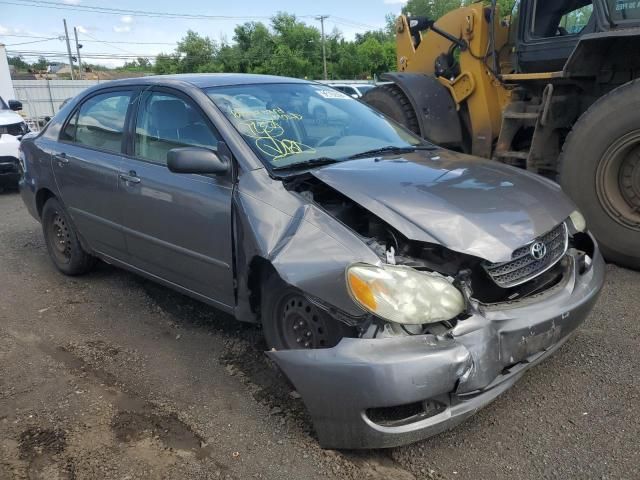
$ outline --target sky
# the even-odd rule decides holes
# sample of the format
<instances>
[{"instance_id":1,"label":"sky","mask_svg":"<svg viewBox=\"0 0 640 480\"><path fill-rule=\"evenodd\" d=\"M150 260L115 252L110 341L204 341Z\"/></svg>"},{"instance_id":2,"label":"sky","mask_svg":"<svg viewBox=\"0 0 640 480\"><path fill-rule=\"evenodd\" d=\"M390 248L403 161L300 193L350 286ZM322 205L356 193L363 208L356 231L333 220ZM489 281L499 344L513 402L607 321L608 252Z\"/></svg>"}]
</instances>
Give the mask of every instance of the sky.
<instances>
[{"instance_id":1,"label":"sky","mask_svg":"<svg viewBox=\"0 0 640 480\"><path fill-rule=\"evenodd\" d=\"M63 19L67 20L70 37L73 43L73 27L77 28L83 61L112 67L122 65L128 56L135 55L154 56L161 52L173 52L176 43L191 29L216 41L232 41L234 26L247 21L269 22L269 18L279 11L296 14L303 22L320 27L320 22L313 17L320 15L329 15L324 27L328 33L337 28L349 40L357 33L384 26L386 13L398 13L405 2L401 0L325 0L321 1L295 0L266 1L262 0L223 1L217 0L193 0L185 3L172 0L111 0L107 2L96 0L0 0L0 43L4 43L8 52L46 52L59 55L53 60L65 61L66 43L60 37L64 35ZM173 18L153 15L157 12L194 16L192 18ZM94 10L99 7L122 10L108 13ZM34 61L37 57L25 55L25 60Z\"/></svg>"}]
</instances>

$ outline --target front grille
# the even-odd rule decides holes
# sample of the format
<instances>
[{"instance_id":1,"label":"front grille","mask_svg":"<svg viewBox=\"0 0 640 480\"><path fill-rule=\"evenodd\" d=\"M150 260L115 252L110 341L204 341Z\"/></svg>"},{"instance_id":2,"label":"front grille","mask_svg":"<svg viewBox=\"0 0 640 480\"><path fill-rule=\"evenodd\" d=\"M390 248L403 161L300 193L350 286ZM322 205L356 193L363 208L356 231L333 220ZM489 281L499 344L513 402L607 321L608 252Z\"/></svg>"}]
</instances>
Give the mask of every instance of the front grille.
<instances>
[{"instance_id":1,"label":"front grille","mask_svg":"<svg viewBox=\"0 0 640 480\"><path fill-rule=\"evenodd\" d=\"M564 222L551 231L513 252L511 261L500 263L492 263L486 262L483 266L487 272L497 285L503 288L510 288L525 283L548 270L562 258L568 247L568 230ZM547 254L538 259L532 254L532 247L539 244L543 244Z\"/></svg>"},{"instance_id":2,"label":"front grille","mask_svg":"<svg viewBox=\"0 0 640 480\"><path fill-rule=\"evenodd\" d=\"M25 122L21 122L17 123L8 125L0 126L0 134L9 134L13 136L21 136L25 134L29 131L27 126Z\"/></svg>"}]
</instances>

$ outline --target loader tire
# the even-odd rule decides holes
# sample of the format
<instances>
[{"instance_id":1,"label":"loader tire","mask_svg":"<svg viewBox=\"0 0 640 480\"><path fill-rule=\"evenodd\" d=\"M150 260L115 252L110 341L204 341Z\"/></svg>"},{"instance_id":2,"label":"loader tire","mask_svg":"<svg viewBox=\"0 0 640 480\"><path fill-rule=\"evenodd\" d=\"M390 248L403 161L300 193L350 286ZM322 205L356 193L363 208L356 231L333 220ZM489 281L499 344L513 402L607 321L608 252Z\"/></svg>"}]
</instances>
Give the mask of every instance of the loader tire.
<instances>
[{"instance_id":1,"label":"loader tire","mask_svg":"<svg viewBox=\"0 0 640 480\"><path fill-rule=\"evenodd\" d=\"M415 111L409 100L403 92L397 85L391 84L382 85L370 90L363 96L362 100L372 107L421 137L421 133L417 116Z\"/></svg>"},{"instance_id":2,"label":"loader tire","mask_svg":"<svg viewBox=\"0 0 640 480\"><path fill-rule=\"evenodd\" d=\"M565 192L572 198L586 218L588 226L597 239L605 258L609 261L629 268L640 269L640 81L633 81L612 91L595 102L578 120L566 140L560 159L560 182Z\"/></svg>"}]
</instances>

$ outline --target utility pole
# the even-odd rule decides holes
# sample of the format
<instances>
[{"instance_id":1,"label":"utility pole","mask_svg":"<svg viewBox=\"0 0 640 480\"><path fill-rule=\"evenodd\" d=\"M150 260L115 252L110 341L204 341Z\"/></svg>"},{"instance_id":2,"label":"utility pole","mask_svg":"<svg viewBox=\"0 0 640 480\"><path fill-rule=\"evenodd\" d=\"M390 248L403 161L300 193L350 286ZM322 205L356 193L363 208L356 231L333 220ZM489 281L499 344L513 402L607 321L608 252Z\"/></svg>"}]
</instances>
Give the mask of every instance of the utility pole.
<instances>
[{"instance_id":1,"label":"utility pole","mask_svg":"<svg viewBox=\"0 0 640 480\"><path fill-rule=\"evenodd\" d=\"M81 80L83 79L82 64L81 59L80 50L82 46L78 41L77 29L74 25L74 31L76 50L77 54L78 66L79 69L78 74L79 79Z\"/></svg>"},{"instance_id":2,"label":"utility pole","mask_svg":"<svg viewBox=\"0 0 640 480\"><path fill-rule=\"evenodd\" d=\"M320 20L321 24L322 46L323 62L324 80L328 79L326 52L324 22L325 18L326 19L330 17L327 15L321 15L317 17L316 16L316 20Z\"/></svg>"},{"instance_id":3,"label":"utility pole","mask_svg":"<svg viewBox=\"0 0 640 480\"><path fill-rule=\"evenodd\" d=\"M68 53L70 68L71 75L71 79L74 80L73 65L73 59L71 51L70 42L67 26L66 19L63 19L65 33L66 43Z\"/></svg>"}]
</instances>

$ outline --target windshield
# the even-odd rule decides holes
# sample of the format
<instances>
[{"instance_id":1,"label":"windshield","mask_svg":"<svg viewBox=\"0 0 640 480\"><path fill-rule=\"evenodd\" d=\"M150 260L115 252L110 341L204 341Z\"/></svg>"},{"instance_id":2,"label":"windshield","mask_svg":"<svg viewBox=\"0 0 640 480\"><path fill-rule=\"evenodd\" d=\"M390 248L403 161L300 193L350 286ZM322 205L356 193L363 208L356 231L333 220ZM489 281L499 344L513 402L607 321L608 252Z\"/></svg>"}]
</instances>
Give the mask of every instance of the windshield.
<instances>
[{"instance_id":1,"label":"windshield","mask_svg":"<svg viewBox=\"0 0 640 480\"><path fill-rule=\"evenodd\" d=\"M8 106L2 97L0 97L0 110L6 110L10 108Z\"/></svg>"},{"instance_id":2,"label":"windshield","mask_svg":"<svg viewBox=\"0 0 640 480\"><path fill-rule=\"evenodd\" d=\"M264 163L276 168L284 168L320 159L345 160L354 155L367 151L386 147L409 148L425 144L421 139L388 120L383 116L350 96L326 86L313 84L266 84L214 87L205 91L233 124Z\"/></svg>"}]
</instances>

